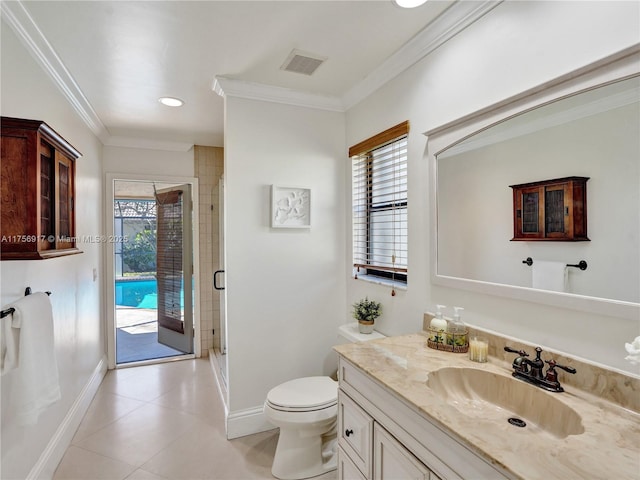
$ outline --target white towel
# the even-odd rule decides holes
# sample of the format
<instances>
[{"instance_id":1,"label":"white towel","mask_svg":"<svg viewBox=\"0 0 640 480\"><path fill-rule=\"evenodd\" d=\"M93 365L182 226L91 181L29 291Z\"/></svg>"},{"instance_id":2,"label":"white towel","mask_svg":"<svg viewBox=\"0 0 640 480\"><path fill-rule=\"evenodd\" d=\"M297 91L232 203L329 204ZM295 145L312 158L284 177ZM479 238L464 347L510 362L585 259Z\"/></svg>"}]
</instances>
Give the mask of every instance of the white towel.
<instances>
[{"instance_id":1,"label":"white towel","mask_svg":"<svg viewBox=\"0 0 640 480\"><path fill-rule=\"evenodd\" d=\"M32 425L36 423L39 415L44 409L61 398L55 349L52 308L48 295L42 292L38 292L24 297L7 307L15 309L11 322L13 331L19 329L18 356L17 368L13 374L14 382L10 385L11 391L10 399L12 410L16 412L18 423L22 425Z\"/></svg>"},{"instance_id":2,"label":"white towel","mask_svg":"<svg viewBox=\"0 0 640 480\"><path fill-rule=\"evenodd\" d=\"M532 266L532 287L538 289L565 292L567 287L568 273L566 263L562 262L543 261L535 260Z\"/></svg>"},{"instance_id":3,"label":"white towel","mask_svg":"<svg viewBox=\"0 0 640 480\"><path fill-rule=\"evenodd\" d=\"M13 327L13 319L12 314L8 316L0 319L0 376L4 375L10 371L15 369L18 365L19 329Z\"/></svg>"}]
</instances>

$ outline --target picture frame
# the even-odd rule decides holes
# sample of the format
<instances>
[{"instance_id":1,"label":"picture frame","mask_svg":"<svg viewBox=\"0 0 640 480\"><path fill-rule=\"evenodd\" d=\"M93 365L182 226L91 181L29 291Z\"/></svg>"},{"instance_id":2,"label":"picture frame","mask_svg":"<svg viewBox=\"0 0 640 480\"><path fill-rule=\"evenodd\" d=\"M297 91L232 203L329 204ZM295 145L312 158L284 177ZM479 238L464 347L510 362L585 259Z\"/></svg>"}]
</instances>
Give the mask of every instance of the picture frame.
<instances>
[{"instance_id":1,"label":"picture frame","mask_svg":"<svg viewBox=\"0 0 640 480\"><path fill-rule=\"evenodd\" d=\"M271 228L311 228L311 188L271 185Z\"/></svg>"}]
</instances>

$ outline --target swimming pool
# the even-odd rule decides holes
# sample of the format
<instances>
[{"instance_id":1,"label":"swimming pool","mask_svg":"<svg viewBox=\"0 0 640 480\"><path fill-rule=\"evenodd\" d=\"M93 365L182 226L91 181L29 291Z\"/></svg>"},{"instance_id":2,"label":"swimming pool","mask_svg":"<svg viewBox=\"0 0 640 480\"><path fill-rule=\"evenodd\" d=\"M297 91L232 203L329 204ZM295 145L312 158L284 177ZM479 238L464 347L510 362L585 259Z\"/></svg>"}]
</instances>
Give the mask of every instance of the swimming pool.
<instances>
[{"instance_id":1,"label":"swimming pool","mask_svg":"<svg viewBox=\"0 0 640 480\"><path fill-rule=\"evenodd\" d=\"M142 278L144 279L120 280L116 280L115 285L115 289L116 305L121 306L126 306L138 308L153 309L157 308L157 279ZM181 291L181 306L184 306L183 295L183 291Z\"/></svg>"}]
</instances>

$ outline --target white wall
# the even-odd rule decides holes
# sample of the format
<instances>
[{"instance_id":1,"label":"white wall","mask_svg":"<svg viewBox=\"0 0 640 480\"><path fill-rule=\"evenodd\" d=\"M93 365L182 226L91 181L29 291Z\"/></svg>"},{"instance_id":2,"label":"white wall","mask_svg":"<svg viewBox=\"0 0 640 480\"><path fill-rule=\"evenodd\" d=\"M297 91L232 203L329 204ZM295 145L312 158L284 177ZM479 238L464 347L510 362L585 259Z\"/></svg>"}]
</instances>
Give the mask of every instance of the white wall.
<instances>
[{"instance_id":1,"label":"white wall","mask_svg":"<svg viewBox=\"0 0 640 480\"><path fill-rule=\"evenodd\" d=\"M229 401L230 417L248 410L258 416L269 389L284 381L303 376L332 374L335 368L335 354L330 350L336 339L337 327L349 319L345 306L345 280L341 274L345 263L345 182L343 170L346 159L344 133L344 114L231 97L226 97L225 153L226 277L229 368ZM311 188L311 229L271 229L270 224L270 188L271 184Z\"/></svg>"},{"instance_id":2,"label":"white wall","mask_svg":"<svg viewBox=\"0 0 640 480\"><path fill-rule=\"evenodd\" d=\"M376 327L388 335L420 330L423 311L434 309L434 303L465 306L465 319L470 323L628 371L639 371L624 361L624 343L639 334L638 322L600 316L431 285L429 278L429 182L426 155L426 139L421 133L500 101L621 50L638 42L640 5L636 2L507 2L501 4L477 22L347 112L347 144L352 145L403 120L410 120L409 155L409 283L407 291L382 302L386 312ZM350 279L347 283L347 305L365 295L381 295L381 287ZM350 268L345 264L345 275L350 275ZM347 252L351 249L348 237Z\"/></svg>"},{"instance_id":3,"label":"white wall","mask_svg":"<svg viewBox=\"0 0 640 480\"><path fill-rule=\"evenodd\" d=\"M194 176L194 159L193 148L186 151L170 151L154 149L125 147L105 146L103 150L103 172L108 173L120 173L171 176L190 177Z\"/></svg>"},{"instance_id":4,"label":"white wall","mask_svg":"<svg viewBox=\"0 0 640 480\"><path fill-rule=\"evenodd\" d=\"M5 479L21 479L27 476L39 459L104 356L101 291L102 259L100 244L80 243L79 247L84 253L71 256L35 261L4 261L0 263L0 303L4 305L21 297L28 285L35 291L50 290L54 316L55 350L57 358L62 399L43 412L35 426L21 427L14 423L14 408L8 400L19 369L1 377L2 397L2 452L0 478ZM77 235L100 235L102 231L102 189L101 144L75 113L61 94L14 35L10 28L2 23L1 114L5 116L44 120L84 155L76 161L76 207ZM94 282L93 269L97 271L98 278Z\"/></svg>"}]
</instances>

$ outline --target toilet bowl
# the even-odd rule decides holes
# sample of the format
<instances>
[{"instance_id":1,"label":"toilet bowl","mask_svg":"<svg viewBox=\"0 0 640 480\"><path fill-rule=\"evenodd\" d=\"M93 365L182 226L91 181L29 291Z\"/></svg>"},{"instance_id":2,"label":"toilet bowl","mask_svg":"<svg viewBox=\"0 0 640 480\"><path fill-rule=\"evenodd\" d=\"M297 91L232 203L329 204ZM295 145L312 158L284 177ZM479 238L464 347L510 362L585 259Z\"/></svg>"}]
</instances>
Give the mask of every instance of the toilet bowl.
<instances>
[{"instance_id":1,"label":"toilet bowl","mask_svg":"<svg viewBox=\"0 0 640 480\"><path fill-rule=\"evenodd\" d=\"M313 477L337 469L337 400L338 382L327 376L317 376L294 379L281 384L270 390L264 404L264 413L269 422L281 429L272 467L273 476L282 480L298 480ZM377 332L371 335L360 335L353 330L357 328L357 323L345 325L339 329L340 342L364 341L385 337Z\"/></svg>"},{"instance_id":2,"label":"toilet bowl","mask_svg":"<svg viewBox=\"0 0 640 480\"><path fill-rule=\"evenodd\" d=\"M295 379L284 383L270 390L264 405L264 412L268 420L281 429L272 468L272 474L277 478L285 480L296 480L320 475L336 468L336 459L332 448L336 438L337 406L337 393L338 383L329 377L321 376Z\"/></svg>"}]
</instances>

